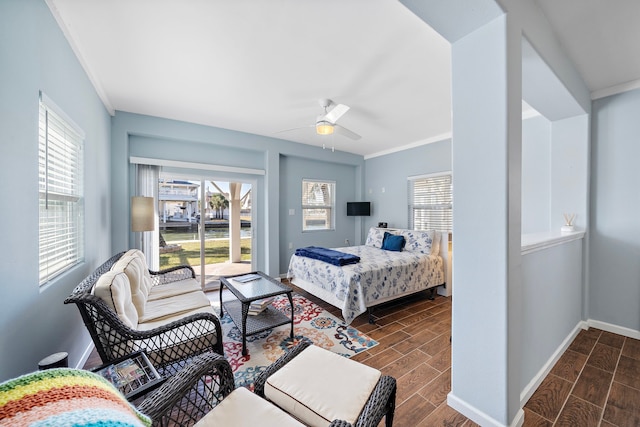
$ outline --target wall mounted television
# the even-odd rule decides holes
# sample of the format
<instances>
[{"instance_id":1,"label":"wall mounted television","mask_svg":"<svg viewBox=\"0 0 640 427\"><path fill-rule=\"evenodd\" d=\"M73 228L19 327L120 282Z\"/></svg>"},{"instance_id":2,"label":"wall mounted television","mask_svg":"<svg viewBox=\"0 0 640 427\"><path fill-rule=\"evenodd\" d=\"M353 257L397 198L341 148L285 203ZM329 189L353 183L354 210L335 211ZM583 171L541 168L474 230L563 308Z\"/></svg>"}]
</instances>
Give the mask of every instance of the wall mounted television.
<instances>
[{"instance_id":1,"label":"wall mounted television","mask_svg":"<svg viewBox=\"0 0 640 427\"><path fill-rule=\"evenodd\" d=\"M347 216L371 216L371 202L347 202Z\"/></svg>"}]
</instances>

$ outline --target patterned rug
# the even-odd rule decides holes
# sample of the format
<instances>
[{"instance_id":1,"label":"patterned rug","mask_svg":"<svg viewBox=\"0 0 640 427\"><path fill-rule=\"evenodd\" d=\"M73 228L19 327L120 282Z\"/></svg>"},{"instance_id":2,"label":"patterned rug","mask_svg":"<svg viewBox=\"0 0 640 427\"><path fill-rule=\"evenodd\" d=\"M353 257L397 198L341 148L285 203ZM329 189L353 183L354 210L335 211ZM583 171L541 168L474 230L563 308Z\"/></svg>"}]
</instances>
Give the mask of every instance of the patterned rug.
<instances>
[{"instance_id":1,"label":"patterned rug","mask_svg":"<svg viewBox=\"0 0 640 427\"><path fill-rule=\"evenodd\" d=\"M342 321L306 298L293 293L294 311L294 340L290 339L290 324L284 325L247 337L247 356L242 356L242 347L241 332L226 313L221 320L225 355L231 365L234 372L236 387L244 386L252 390L254 380L265 368L283 354L285 350L294 346L304 337L310 339L314 344L346 357L350 357L362 351L375 346L379 343L352 327L344 325ZM289 316L291 311L287 296L280 296L271 304Z\"/></svg>"}]
</instances>

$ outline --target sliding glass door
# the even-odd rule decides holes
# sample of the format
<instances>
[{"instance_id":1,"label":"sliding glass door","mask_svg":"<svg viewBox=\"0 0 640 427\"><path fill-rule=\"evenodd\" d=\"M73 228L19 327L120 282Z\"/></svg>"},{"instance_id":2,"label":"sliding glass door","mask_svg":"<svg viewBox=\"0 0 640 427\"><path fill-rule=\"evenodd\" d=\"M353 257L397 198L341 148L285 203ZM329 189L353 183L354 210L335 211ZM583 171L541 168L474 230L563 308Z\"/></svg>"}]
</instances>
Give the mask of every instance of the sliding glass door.
<instances>
[{"instance_id":1,"label":"sliding glass door","mask_svg":"<svg viewBox=\"0 0 640 427\"><path fill-rule=\"evenodd\" d=\"M159 264L161 269L183 264L191 265L204 288L216 288L219 284L219 276L237 274L252 271L254 212L252 208L252 193L255 187L250 183L225 180L218 180L202 177L161 172L159 180L158 210L159 214Z\"/></svg>"}]
</instances>

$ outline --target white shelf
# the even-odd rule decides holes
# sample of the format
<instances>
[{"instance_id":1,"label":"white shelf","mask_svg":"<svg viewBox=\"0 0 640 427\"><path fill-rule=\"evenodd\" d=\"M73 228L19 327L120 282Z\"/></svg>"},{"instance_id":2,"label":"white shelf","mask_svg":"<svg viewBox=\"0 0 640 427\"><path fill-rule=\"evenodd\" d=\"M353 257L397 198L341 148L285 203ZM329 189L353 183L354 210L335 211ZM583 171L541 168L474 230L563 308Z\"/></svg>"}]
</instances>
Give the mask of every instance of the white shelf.
<instances>
[{"instance_id":1,"label":"white shelf","mask_svg":"<svg viewBox=\"0 0 640 427\"><path fill-rule=\"evenodd\" d=\"M582 239L586 235L584 231L565 232L555 231L529 234L523 234L521 238L521 251L522 255L549 248L555 246Z\"/></svg>"}]
</instances>

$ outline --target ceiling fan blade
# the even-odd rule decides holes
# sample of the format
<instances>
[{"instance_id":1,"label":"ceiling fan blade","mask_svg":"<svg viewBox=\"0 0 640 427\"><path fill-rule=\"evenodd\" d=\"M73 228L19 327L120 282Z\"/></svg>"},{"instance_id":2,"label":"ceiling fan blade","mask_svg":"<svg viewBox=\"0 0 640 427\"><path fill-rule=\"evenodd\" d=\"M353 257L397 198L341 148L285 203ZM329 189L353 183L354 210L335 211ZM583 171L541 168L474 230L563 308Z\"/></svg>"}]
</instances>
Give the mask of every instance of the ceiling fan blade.
<instances>
[{"instance_id":1,"label":"ceiling fan blade","mask_svg":"<svg viewBox=\"0 0 640 427\"><path fill-rule=\"evenodd\" d=\"M361 139L361 136L337 124L334 124L334 131L349 138L354 140L358 140Z\"/></svg>"},{"instance_id":2,"label":"ceiling fan blade","mask_svg":"<svg viewBox=\"0 0 640 427\"><path fill-rule=\"evenodd\" d=\"M315 124L311 124L311 125L304 126L292 128L281 130L274 133L280 133L292 131L296 130L305 129L313 127L315 127Z\"/></svg>"},{"instance_id":3,"label":"ceiling fan blade","mask_svg":"<svg viewBox=\"0 0 640 427\"><path fill-rule=\"evenodd\" d=\"M350 107L343 104L338 104L333 108L328 112L328 113L324 115L323 119L335 124L336 121L350 109Z\"/></svg>"}]
</instances>

